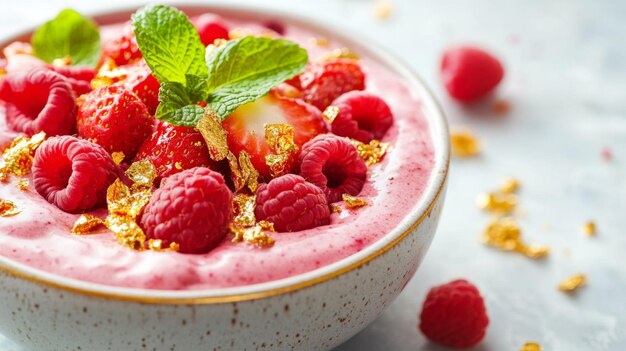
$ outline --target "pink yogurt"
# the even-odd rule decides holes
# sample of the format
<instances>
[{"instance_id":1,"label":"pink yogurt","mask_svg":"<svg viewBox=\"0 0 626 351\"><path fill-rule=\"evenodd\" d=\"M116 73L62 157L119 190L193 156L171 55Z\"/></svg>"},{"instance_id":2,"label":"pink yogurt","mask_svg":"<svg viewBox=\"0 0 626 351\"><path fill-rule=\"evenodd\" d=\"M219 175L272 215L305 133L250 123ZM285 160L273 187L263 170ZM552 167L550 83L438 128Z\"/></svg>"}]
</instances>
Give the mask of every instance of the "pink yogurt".
<instances>
[{"instance_id":1,"label":"pink yogurt","mask_svg":"<svg viewBox=\"0 0 626 351\"><path fill-rule=\"evenodd\" d=\"M113 286L167 290L193 290L232 287L267 282L307 272L335 262L358 252L390 232L418 203L432 173L434 162L434 152L427 119L421 114L420 102L402 78L367 57L362 57L361 64L367 76L367 90L382 97L392 109L396 121L383 140L391 143L392 147L382 162L371 167L367 182L360 196L367 198L370 205L356 210L345 209L340 213L332 214L330 225L292 233L274 233L275 245L268 248L261 248L242 243L231 243L231 236L226 237L220 245L208 253L200 255L183 254L172 252L133 251L118 244L112 234L104 228L100 233L82 236L72 235L70 229L79 215L65 213L49 203L33 190L21 191L17 189L15 176L0 185L0 198L13 201L22 212L17 216L6 218L0 216L0 255L30 266L66 277ZM346 46L332 40L327 48L317 47L308 40L316 34L306 30L286 25L286 37L298 42L309 51L311 60L315 60L329 50ZM5 145L16 135L7 129L4 116L0 116L0 147ZM229 25L259 30L260 25L231 19ZM120 26L102 27L103 37L111 37L119 30ZM92 212L102 217L106 216L105 209Z\"/></svg>"}]
</instances>

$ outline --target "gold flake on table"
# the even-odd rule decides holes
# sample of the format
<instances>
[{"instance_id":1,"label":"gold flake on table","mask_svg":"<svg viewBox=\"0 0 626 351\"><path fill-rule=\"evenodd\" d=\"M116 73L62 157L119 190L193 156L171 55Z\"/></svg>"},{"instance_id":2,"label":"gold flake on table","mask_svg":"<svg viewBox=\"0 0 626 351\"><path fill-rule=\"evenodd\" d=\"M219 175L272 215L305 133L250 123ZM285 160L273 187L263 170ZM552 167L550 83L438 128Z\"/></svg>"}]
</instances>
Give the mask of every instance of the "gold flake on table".
<instances>
[{"instance_id":1,"label":"gold flake on table","mask_svg":"<svg viewBox=\"0 0 626 351\"><path fill-rule=\"evenodd\" d=\"M266 155L265 160L270 170L270 174L275 177L285 174L289 171L288 166L289 166L292 154L298 151L298 147L294 142L294 138L295 132L293 127L287 124L267 124L264 126L265 134L265 138L270 148L271 154Z\"/></svg>"},{"instance_id":2,"label":"gold flake on table","mask_svg":"<svg viewBox=\"0 0 626 351\"><path fill-rule=\"evenodd\" d=\"M508 194L516 193L519 189L520 187L520 183L517 179L513 178L505 178L502 183L499 190L501 193Z\"/></svg>"},{"instance_id":3,"label":"gold flake on table","mask_svg":"<svg viewBox=\"0 0 626 351\"><path fill-rule=\"evenodd\" d=\"M71 230L71 233L78 235L81 235L94 233L95 229L105 224L105 220L95 216L88 214L83 214L79 216Z\"/></svg>"},{"instance_id":4,"label":"gold flake on table","mask_svg":"<svg viewBox=\"0 0 626 351\"><path fill-rule=\"evenodd\" d=\"M594 221L589 221L584 224L583 229L584 234L591 237L591 236L595 236L597 233L597 229L596 225Z\"/></svg>"},{"instance_id":5,"label":"gold flake on table","mask_svg":"<svg viewBox=\"0 0 626 351\"><path fill-rule=\"evenodd\" d=\"M21 136L16 137L8 148L3 151L3 159L0 163L0 173L4 174L5 179L7 174L12 174L19 177L30 173L32 167L34 155L36 150L45 139L46 136L44 132L39 132L31 137Z\"/></svg>"},{"instance_id":6,"label":"gold flake on table","mask_svg":"<svg viewBox=\"0 0 626 351\"><path fill-rule=\"evenodd\" d=\"M271 232L275 232L274 228L273 223L266 221L260 221L251 227L243 228L245 227L240 227L235 224L231 224L230 228L231 232L235 235L231 242L245 242L257 245L261 247L272 246L276 241L267 233Z\"/></svg>"},{"instance_id":7,"label":"gold flake on table","mask_svg":"<svg viewBox=\"0 0 626 351\"><path fill-rule=\"evenodd\" d=\"M322 56L322 61L332 61L336 59L344 59L359 60L360 58L358 54L348 48L343 47L345 48L338 48L331 51L327 53Z\"/></svg>"},{"instance_id":8,"label":"gold flake on table","mask_svg":"<svg viewBox=\"0 0 626 351\"><path fill-rule=\"evenodd\" d=\"M14 216L20 213L22 212L20 211L14 203L8 200L6 200L0 199L0 217L9 217Z\"/></svg>"},{"instance_id":9,"label":"gold flake on table","mask_svg":"<svg viewBox=\"0 0 626 351\"><path fill-rule=\"evenodd\" d=\"M121 152L115 152L111 153L111 156L113 160L116 165L120 165L125 158L125 157L124 153L120 151Z\"/></svg>"},{"instance_id":10,"label":"gold flake on table","mask_svg":"<svg viewBox=\"0 0 626 351\"><path fill-rule=\"evenodd\" d=\"M197 128L203 137L207 146L209 154L212 160L216 161L220 161L224 159L228 156L229 151L227 143L227 135L221 124L220 117L213 111L207 108L203 117L197 124Z\"/></svg>"},{"instance_id":11,"label":"gold flake on table","mask_svg":"<svg viewBox=\"0 0 626 351\"><path fill-rule=\"evenodd\" d=\"M453 155L460 158L467 158L477 156L480 152L480 144L477 138L471 130L467 129L460 129L462 130L451 131L450 136L451 150Z\"/></svg>"},{"instance_id":12,"label":"gold flake on table","mask_svg":"<svg viewBox=\"0 0 626 351\"><path fill-rule=\"evenodd\" d=\"M323 111L323 115L327 122L332 124L332 123L338 115L340 111L339 107L330 105Z\"/></svg>"},{"instance_id":13,"label":"gold flake on table","mask_svg":"<svg viewBox=\"0 0 626 351\"><path fill-rule=\"evenodd\" d=\"M391 0L375 0L373 6L373 12L375 17L380 20L387 20L391 16L392 12L393 9Z\"/></svg>"},{"instance_id":14,"label":"gold flake on table","mask_svg":"<svg viewBox=\"0 0 626 351\"><path fill-rule=\"evenodd\" d=\"M28 191L29 189L29 183L30 183L28 178L20 178L16 184L17 188L22 191Z\"/></svg>"},{"instance_id":15,"label":"gold flake on table","mask_svg":"<svg viewBox=\"0 0 626 351\"><path fill-rule=\"evenodd\" d=\"M491 221L484 231L481 237L482 242L489 246L497 248L504 251L518 252L532 259L539 259L547 256L550 251L547 246L537 245L528 245L523 242L521 237L522 235L521 229L515 220L510 217L503 217L501 218L497 218Z\"/></svg>"},{"instance_id":16,"label":"gold flake on table","mask_svg":"<svg viewBox=\"0 0 626 351\"><path fill-rule=\"evenodd\" d=\"M390 147L390 143L380 141L373 138L368 144L366 144L354 139L350 139L351 143L355 146L359 155L365 162L367 166L371 166L380 162L384 157L386 153Z\"/></svg>"},{"instance_id":17,"label":"gold flake on table","mask_svg":"<svg viewBox=\"0 0 626 351\"><path fill-rule=\"evenodd\" d=\"M330 44L330 42L328 38L324 37L313 37L309 39L309 42L310 44L315 46L324 48L329 46Z\"/></svg>"},{"instance_id":18,"label":"gold flake on table","mask_svg":"<svg viewBox=\"0 0 626 351\"><path fill-rule=\"evenodd\" d=\"M497 192L495 193L482 193L477 196L476 202L478 207L486 211L497 214L506 214L512 212L516 208L517 204L517 195Z\"/></svg>"},{"instance_id":19,"label":"gold flake on table","mask_svg":"<svg viewBox=\"0 0 626 351\"><path fill-rule=\"evenodd\" d=\"M579 273L567 278L561 282L558 286L558 290L565 292L570 292L574 291L587 284L587 279L586 275Z\"/></svg>"},{"instance_id":20,"label":"gold flake on table","mask_svg":"<svg viewBox=\"0 0 626 351\"><path fill-rule=\"evenodd\" d=\"M149 239L148 242L148 249L154 251L160 252L167 251L179 251L180 247L180 245L179 244L175 242L171 242L168 246L165 246L163 241L160 239Z\"/></svg>"},{"instance_id":21,"label":"gold flake on table","mask_svg":"<svg viewBox=\"0 0 626 351\"><path fill-rule=\"evenodd\" d=\"M524 344L520 350L521 351L541 351L542 349L540 344L536 342L528 342Z\"/></svg>"},{"instance_id":22,"label":"gold flake on table","mask_svg":"<svg viewBox=\"0 0 626 351\"><path fill-rule=\"evenodd\" d=\"M246 186L253 192L255 192L258 186L258 180L259 174L252 164L249 156L245 151L241 151L238 158L233 153L229 151L227 158L231 172L231 176L236 189L239 190Z\"/></svg>"},{"instance_id":23,"label":"gold flake on table","mask_svg":"<svg viewBox=\"0 0 626 351\"><path fill-rule=\"evenodd\" d=\"M368 201L364 198L348 195L350 194L342 194L342 198L348 208L359 208L368 205Z\"/></svg>"}]
</instances>

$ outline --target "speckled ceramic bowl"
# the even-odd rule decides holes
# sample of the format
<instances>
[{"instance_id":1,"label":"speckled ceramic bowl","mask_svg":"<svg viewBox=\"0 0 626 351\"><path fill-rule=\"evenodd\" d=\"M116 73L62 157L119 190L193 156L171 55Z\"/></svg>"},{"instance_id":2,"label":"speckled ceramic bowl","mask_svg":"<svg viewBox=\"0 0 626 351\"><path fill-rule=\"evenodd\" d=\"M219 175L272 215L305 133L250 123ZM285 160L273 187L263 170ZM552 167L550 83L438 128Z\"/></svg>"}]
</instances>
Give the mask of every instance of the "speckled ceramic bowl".
<instances>
[{"instance_id":1,"label":"speckled ceramic bowl","mask_svg":"<svg viewBox=\"0 0 626 351\"><path fill-rule=\"evenodd\" d=\"M343 342L372 322L395 298L413 275L425 254L434 235L442 206L449 160L448 133L444 117L434 98L421 81L404 65L380 49L322 26L290 16L229 6L183 8L188 14L198 14L207 11L256 19L277 19L313 30L321 34L340 39L351 47L379 61L406 79L421 100L424 115L429 119L436 160L432 176L419 204L392 232L358 253L332 264L304 274L266 283L242 287L197 291L160 291L110 287L56 276L0 257L0 331L29 350L262 350L329 350ZM127 10L94 17L101 24L125 21L133 11Z\"/></svg>"}]
</instances>

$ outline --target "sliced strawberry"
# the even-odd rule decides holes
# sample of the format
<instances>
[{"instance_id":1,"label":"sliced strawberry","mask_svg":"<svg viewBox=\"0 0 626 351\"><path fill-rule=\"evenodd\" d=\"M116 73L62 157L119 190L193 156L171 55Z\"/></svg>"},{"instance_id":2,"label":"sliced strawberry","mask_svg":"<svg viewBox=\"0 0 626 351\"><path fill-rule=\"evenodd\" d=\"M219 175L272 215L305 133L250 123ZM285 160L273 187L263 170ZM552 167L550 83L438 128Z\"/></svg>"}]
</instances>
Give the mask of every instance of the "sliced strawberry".
<instances>
[{"instance_id":1,"label":"sliced strawberry","mask_svg":"<svg viewBox=\"0 0 626 351\"><path fill-rule=\"evenodd\" d=\"M365 90L365 75L357 62L349 59L337 59L321 64L316 64L310 65L304 73L299 77L304 95L304 100L322 110L329 106L334 99L347 92L355 90Z\"/></svg>"},{"instance_id":2,"label":"sliced strawberry","mask_svg":"<svg viewBox=\"0 0 626 351\"><path fill-rule=\"evenodd\" d=\"M200 166L210 168L217 171L223 170L221 164L211 160L204 140L200 132L194 128L182 126L177 126L161 121L157 121L155 127L151 136L143 143L138 152L135 161L144 160L148 160L156 167L159 178L164 178L184 170Z\"/></svg>"},{"instance_id":3,"label":"sliced strawberry","mask_svg":"<svg viewBox=\"0 0 626 351\"><path fill-rule=\"evenodd\" d=\"M139 49L133 29L132 25L129 22L124 28L121 36L113 40L105 42L103 45L101 59L101 64L108 58L114 59L115 64L119 66L134 62L142 58L142 55Z\"/></svg>"},{"instance_id":4,"label":"sliced strawberry","mask_svg":"<svg viewBox=\"0 0 626 351\"><path fill-rule=\"evenodd\" d=\"M159 103L158 96L160 85L157 79L153 76L151 71L143 59L142 59L134 63L117 68L126 73L125 74L126 78L117 83L127 89L132 91L143 101L151 115L155 114L157 107Z\"/></svg>"},{"instance_id":5,"label":"sliced strawberry","mask_svg":"<svg viewBox=\"0 0 626 351\"><path fill-rule=\"evenodd\" d=\"M123 152L127 160L132 160L143 141L150 136L154 120L148 112L146 107L134 93L119 86L105 86L81 97L77 117L77 128L79 136L100 145L110 153L115 152Z\"/></svg>"},{"instance_id":6,"label":"sliced strawberry","mask_svg":"<svg viewBox=\"0 0 626 351\"><path fill-rule=\"evenodd\" d=\"M265 132L264 125L269 124L287 124L294 127L294 142L300 150L302 145L315 136L328 131L328 127L320 111L312 106L298 99L290 99L281 97L274 92L254 102L241 106L225 120L221 123L228 134L228 146L237 156L242 151L246 151L250 156L253 165L266 180L271 179L270 170L266 163L265 157L271 153L270 147L265 138ZM289 169L293 171L296 165L297 156L299 152L293 154Z\"/></svg>"}]
</instances>

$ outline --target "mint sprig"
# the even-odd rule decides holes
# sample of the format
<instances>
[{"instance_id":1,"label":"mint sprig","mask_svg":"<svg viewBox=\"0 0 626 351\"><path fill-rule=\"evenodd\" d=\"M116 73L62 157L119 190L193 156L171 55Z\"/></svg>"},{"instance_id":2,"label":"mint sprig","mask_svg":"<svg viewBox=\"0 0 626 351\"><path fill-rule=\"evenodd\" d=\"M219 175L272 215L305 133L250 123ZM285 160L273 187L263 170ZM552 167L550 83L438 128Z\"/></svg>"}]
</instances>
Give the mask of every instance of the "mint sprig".
<instances>
[{"instance_id":1,"label":"mint sprig","mask_svg":"<svg viewBox=\"0 0 626 351\"><path fill-rule=\"evenodd\" d=\"M100 54L100 37L98 28L94 22L75 11L70 9L64 9L55 18L47 22L38 29L33 35L31 41L35 56L51 64L56 59L61 59L69 56L72 65L80 65L95 66L98 62Z\"/></svg>"},{"instance_id":2,"label":"mint sprig","mask_svg":"<svg viewBox=\"0 0 626 351\"><path fill-rule=\"evenodd\" d=\"M176 125L195 126L202 117L203 108L197 103L204 102L223 119L227 118L237 107L266 95L271 88L299 74L305 69L308 59L307 51L290 40L249 37L231 41L211 52L205 60L205 49L195 29L187 17L181 12L172 7L161 5L149 5L139 10L132 17L138 44L144 58L161 84L159 95L160 104L156 113L156 117Z\"/></svg>"}]
</instances>

